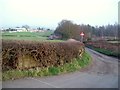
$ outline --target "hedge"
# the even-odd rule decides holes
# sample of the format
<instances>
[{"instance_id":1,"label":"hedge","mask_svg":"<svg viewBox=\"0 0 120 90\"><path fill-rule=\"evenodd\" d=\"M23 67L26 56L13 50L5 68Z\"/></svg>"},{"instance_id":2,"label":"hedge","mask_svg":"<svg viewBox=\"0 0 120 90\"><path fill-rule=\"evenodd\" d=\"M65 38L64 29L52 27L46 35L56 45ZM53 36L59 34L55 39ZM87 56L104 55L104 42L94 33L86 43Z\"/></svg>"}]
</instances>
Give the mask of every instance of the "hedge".
<instances>
[{"instance_id":1,"label":"hedge","mask_svg":"<svg viewBox=\"0 0 120 90\"><path fill-rule=\"evenodd\" d=\"M82 43L78 42L46 42L40 42L26 41L8 40L2 40L2 67L3 71L9 70L12 69L25 69L38 67L45 68L45 67L58 66L63 65L63 64L71 62L74 59L72 58L82 57L82 55L84 52L85 51L84 46Z\"/></svg>"}]
</instances>

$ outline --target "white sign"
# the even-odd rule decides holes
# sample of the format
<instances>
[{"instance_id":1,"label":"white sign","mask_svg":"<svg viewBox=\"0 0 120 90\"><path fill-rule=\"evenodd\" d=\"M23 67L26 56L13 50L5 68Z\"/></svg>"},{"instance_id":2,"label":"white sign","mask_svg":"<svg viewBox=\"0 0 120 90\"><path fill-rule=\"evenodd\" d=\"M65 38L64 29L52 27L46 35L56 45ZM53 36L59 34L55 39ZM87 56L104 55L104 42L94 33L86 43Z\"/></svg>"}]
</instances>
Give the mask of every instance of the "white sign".
<instances>
[{"instance_id":1,"label":"white sign","mask_svg":"<svg viewBox=\"0 0 120 90\"><path fill-rule=\"evenodd\" d=\"M83 31L82 33L80 33L81 36L85 36L84 35Z\"/></svg>"}]
</instances>

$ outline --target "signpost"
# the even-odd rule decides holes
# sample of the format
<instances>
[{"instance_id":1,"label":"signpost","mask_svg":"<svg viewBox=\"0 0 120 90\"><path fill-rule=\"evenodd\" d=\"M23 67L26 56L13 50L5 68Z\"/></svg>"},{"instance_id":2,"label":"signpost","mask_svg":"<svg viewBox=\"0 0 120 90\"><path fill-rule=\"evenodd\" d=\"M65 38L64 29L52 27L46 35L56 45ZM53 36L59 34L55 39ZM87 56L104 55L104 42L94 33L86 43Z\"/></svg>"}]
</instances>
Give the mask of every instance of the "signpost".
<instances>
[{"instance_id":1,"label":"signpost","mask_svg":"<svg viewBox=\"0 0 120 90\"><path fill-rule=\"evenodd\" d=\"M80 34L81 38L81 42L83 42L83 38L84 34L82 31Z\"/></svg>"}]
</instances>

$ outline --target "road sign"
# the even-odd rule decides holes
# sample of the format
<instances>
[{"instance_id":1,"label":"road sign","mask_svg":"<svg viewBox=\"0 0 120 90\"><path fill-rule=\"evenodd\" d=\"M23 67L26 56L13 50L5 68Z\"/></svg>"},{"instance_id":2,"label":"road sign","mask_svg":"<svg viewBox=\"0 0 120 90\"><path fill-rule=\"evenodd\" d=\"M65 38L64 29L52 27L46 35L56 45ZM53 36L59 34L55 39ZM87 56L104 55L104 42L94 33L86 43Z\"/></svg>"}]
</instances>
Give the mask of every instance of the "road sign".
<instances>
[{"instance_id":1,"label":"road sign","mask_svg":"<svg viewBox=\"0 0 120 90\"><path fill-rule=\"evenodd\" d=\"M84 36L84 33L82 32L79 34L82 36Z\"/></svg>"},{"instance_id":2,"label":"road sign","mask_svg":"<svg viewBox=\"0 0 120 90\"><path fill-rule=\"evenodd\" d=\"M83 42L83 38L84 34L82 31L80 34L81 38L81 42Z\"/></svg>"}]
</instances>

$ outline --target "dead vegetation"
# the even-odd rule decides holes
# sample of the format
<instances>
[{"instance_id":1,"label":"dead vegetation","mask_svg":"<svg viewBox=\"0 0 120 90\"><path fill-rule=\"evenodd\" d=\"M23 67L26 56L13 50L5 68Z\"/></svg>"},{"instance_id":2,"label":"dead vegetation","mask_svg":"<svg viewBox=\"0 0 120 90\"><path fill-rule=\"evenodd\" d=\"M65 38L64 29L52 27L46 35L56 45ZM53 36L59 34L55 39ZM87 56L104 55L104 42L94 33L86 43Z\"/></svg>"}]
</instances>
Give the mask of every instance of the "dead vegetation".
<instances>
[{"instance_id":1,"label":"dead vegetation","mask_svg":"<svg viewBox=\"0 0 120 90\"><path fill-rule=\"evenodd\" d=\"M72 58L82 57L82 55L84 52L84 45L79 42L53 42L55 43L47 42L39 42L21 41L11 41L3 40L2 43L2 67L3 71L13 69L25 69L39 67L43 68L53 66L59 66L64 64L67 63L71 62L74 59Z\"/></svg>"}]
</instances>

